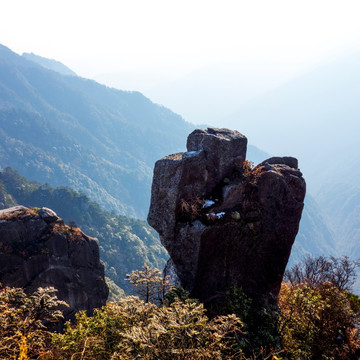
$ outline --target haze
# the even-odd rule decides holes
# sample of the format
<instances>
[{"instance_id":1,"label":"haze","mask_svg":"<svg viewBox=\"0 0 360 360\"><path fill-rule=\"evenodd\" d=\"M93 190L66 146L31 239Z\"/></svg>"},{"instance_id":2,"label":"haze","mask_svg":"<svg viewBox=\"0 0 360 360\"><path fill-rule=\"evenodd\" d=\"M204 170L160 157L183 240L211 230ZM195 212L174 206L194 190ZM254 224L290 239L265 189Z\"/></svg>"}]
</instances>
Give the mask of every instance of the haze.
<instances>
[{"instance_id":1,"label":"haze","mask_svg":"<svg viewBox=\"0 0 360 360\"><path fill-rule=\"evenodd\" d=\"M352 53L358 48L360 31L358 16L359 4L355 1L251 1L173 1L163 0L147 1L143 0L127 1L76 1L14 0L3 3L0 18L0 42L18 53L29 52L60 61L80 75L120 89L141 91L155 102L162 104L183 116L185 120L195 123L236 128L250 137L250 141L271 152L292 149L277 140L275 145L266 139L284 125L268 120L262 122L264 136L256 136L259 126L253 119L254 126L239 117L244 105L304 73Z\"/></svg>"},{"instance_id":2,"label":"haze","mask_svg":"<svg viewBox=\"0 0 360 360\"><path fill-rule=\"evenodd\" d=\"M359 4L355 1L205 1L61 1L19 1L3 2L0 14L0 43L21 54L25 52L60 61L79 75L119 89L140 91L152 100L174 111L193 124L232 128L244 133L252 146L248 148L248 159L257 163L271 156L296 156L307 184L307 195L296 254L345 254L359 259L360 189L357 180L360 176L359 120L360 116L360 45ZM156 106L137 93L115 92L99 86L100 94L86 88L96 86L93 82L66 78L65 83L81 83L84 88L85 109L92 109L78 117L82 130L78 134L86 148L90 139L81 136L92 129L95 142L95 155L100 156L113 149L121 166L113 172L112 162L99 160L95 166L87 152L80 154L89 161L84 172L96 178L99 170L112 187L106 191L101 178L95 187L83 182L91 199L108 202L118 211L130 214L129 203L144 218L148 209L151 170L155 160L169 153L166 149L185 150L185 138L193 128L172 112ZM60 91L64 85L52 87L51 78L41 79L42 88L30 93L42 97L48 95L66 106L82 109L83 103L72 91ZM4 82L1 86L11 105L16 102L18 88L14 84L18 80L24 88L35 85L27 79L27 74L6 65L6 56L12 53L3 49L5 65L3 72L5 78L15 80L10 84ZM46 121L54 121L65 131L71 132L75 122L66 122L67 116L49 104L52 114ZM66 173L63 178L56 176L53 180L58 185L79 185L79 179L88 179ZM1 134L10 126L16 137L24 134L26 127L14 124L5 118ZM117 111L122 105L122 96L135 99L129 107L137 116ZM100 104L105 91L117 95L111 99L111 111L107 113ZM1 140L3 151L12 159L23 155ZM12 162L28 172L28 162ZM40 126L32 129L40 139L44 129ZM33 127L40 124L38 114L32 114ZM61 132L52 137L58 142L63 142ZM37 157L25 152L30 161L38 161ZM100 137L95 126L99 126L105 136ZM121 126L124 118L130 126ZM34 179L45 180L43 174ZM105 196L109 190L113 195Z\"/></svg>"}]
</instances>

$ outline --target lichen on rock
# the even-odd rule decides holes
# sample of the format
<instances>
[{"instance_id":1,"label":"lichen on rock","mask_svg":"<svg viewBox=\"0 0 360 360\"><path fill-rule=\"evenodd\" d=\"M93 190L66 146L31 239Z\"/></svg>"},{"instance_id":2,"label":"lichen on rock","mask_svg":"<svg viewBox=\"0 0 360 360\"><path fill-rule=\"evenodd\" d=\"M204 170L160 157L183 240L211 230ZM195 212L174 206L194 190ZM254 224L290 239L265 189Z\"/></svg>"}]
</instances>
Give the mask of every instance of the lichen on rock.
<instances>
[{"instance_id":1,"label":"lichen on rock","mask_svg":"<svg viewBox=\"0 0 360 360\"><path fill-rule=\"evenodd\" d=\"M159 233L162 242L171 257L171 271L176 273L178 280L185 289L205 303L223 299L227 290L234 285L241 286L248 295L255 299L276 297L279 291L283 275L298 228L302 212L306 186L295 157L269 158L254 168L246 159L247 138L236 131L212 128L205 130L196 130L189 135L187 142L187 152L168 156L156 162L154 170L151 203L147 222Z\"/></svg>"}]
</instances>

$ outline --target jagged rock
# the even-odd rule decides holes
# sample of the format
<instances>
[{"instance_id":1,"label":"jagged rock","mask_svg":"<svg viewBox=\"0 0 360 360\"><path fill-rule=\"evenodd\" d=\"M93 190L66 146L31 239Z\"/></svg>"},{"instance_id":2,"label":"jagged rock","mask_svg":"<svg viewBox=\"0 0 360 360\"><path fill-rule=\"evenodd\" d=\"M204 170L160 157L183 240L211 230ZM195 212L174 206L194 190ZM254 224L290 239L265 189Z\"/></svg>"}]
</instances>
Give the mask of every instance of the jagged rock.
<instances>
[{"instance_id":1,"label":"jagged rock","mask_svg":"<svg viewBox=\"0 0 360 360\"><path fill-rule=\"evenodd\" d=\"M38 214L45 222L49 224L57 220L58 218L57 214L52 210L48 208L44 207L42 207L38 212Z\"/></svg>"},{"instance_id":2,"label":"jagged rock","mask_svg":"<svg viewBox=\"0 0 360 360\"><path fill-rule=\"evenodd\" d=\"M305 193L305 183L295 158L288 157L268 159L253 169L249 163L245 162L247 141L246 137L235 131L224 129L196 130L188 136L187 152L167 156L155 163L151 202L148 218L148 223L158 231L161 241L168 251L171 258L168 268L175 272L183 287L195 297L206 303L223 299L227 290L234 285L240 286L254 299L270 299L278 294L285 269L300 221Z\"/></svg>"},{"instance_id":3,"label":"jagged rock","mask_svg":"<svg viewBox=\"0 0 360 360\"><path fill-rule=\"evenodd\" d=\"M61 218L57 216L55 212L47 208L43 208L38 211L21 206L17 206L8 209L0 210L0 283L5 286L22 287L28 292L33 292L39 287L54 286L58 291L58 297L66 302L71 306L64 313L66 319L72 319L75 313L80 310L87 310L90 314L93 309L105 305L108 294L108 289L104 277L104 267L99 258L99 247L96 240L87 236L78 228L71 228L65 225Z\"/></svg>"}]
</instances>

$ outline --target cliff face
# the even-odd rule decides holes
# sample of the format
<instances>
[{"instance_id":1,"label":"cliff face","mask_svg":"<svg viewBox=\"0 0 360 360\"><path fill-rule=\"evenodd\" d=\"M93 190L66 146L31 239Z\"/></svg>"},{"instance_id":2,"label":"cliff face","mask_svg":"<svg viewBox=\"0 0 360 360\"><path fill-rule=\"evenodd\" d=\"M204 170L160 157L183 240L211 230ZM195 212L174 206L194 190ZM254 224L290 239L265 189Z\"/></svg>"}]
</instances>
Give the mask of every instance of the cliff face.
<instances>
[{"instance_id":1,"label":"cliff face","mask_svg":"<svg viewBox=\"0 0 360 360\"><path fill-rule=\"evenodd\" d=\"M53 286L58 289L58 297L67 302L70 306L64 313L66 319L72 318L75 313L80 310L86 310L90 312L95 308L105 305L108 294L108 289L104 277L104 266L100 261L98 244L96 240L83 234L79 228L65 226L64 222L51 209L43 208L37 212L22 206L18 206L0 211L0 283L5 286L22 287L28 292L33 292L39 287Z\"/></svg>"},{"instance_id":2,"label":"cliff face","mask_svg":"<svg viewBox=\"0 0 360 360\"><path fill-rule=\"evenodd\" d=\"M300 221L305 193L305 182L294 158L270 158L254 168L245 160L247 141L246 137L235 131L224 129L196 130L189 135L187 143L187 152L168 156L156 162L154 172L151 203L148 219L149 224L159 232L161 241L171 256L165 271L172 274L191 295L206 303L223 298L227 289L234 285L241 286L248 295L255 299L274 296L278 294L285 269Z\"/></svg>"}]
</instances>

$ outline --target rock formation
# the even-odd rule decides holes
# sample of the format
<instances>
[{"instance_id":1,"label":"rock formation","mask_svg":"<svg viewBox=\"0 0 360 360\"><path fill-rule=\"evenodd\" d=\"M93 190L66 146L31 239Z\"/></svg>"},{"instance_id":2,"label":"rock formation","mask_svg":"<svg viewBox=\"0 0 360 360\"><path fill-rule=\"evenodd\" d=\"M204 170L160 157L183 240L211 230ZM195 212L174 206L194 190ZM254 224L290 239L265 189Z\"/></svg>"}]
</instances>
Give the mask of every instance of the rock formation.
<instances>
[{"instance_id":1,"label":"rock formation","mask_svg":"<svg viewBox=\"0 0 360 360\"><path fill-rule=\"evenodd\" d=\"M93 309L105 305L108 294L108 289L104 277L104 267L99 258L99 247L96 240L83 234L79 228L66 226L62 220L51 209L43 208L38 211L21 206L17 206L0 211L0 283L7 286L24 288L26 292L33 292L39 287L54 286L58 291L57 296L68 303L70 307L64 310L65 319L73 318L74 313L80 310L87 310L90 314Z\"/></svg>"},{"instance_id":2,"label":"rock formation","mask_svg":"<svg viewBox=\"0 0 360 360\"><path fill-rule=\"evenodd\" d=\"M198 130L190 134L187 141L187 152L167 156L156 162L153 179L151 203L148 219L149 224L157 230L163 244L170 254L170 259L165 271L178 279L179 283L195 297L206 303L223 299L227 290L234 285L241 286L246 293L256 300L277 296L294 239L297 233L303 207L305 192L305 182L298 168L297 160L291 157L271 158L254 167L246 159L247 138L238 132L225 129Z\"/></svg>"}]
</instances>

